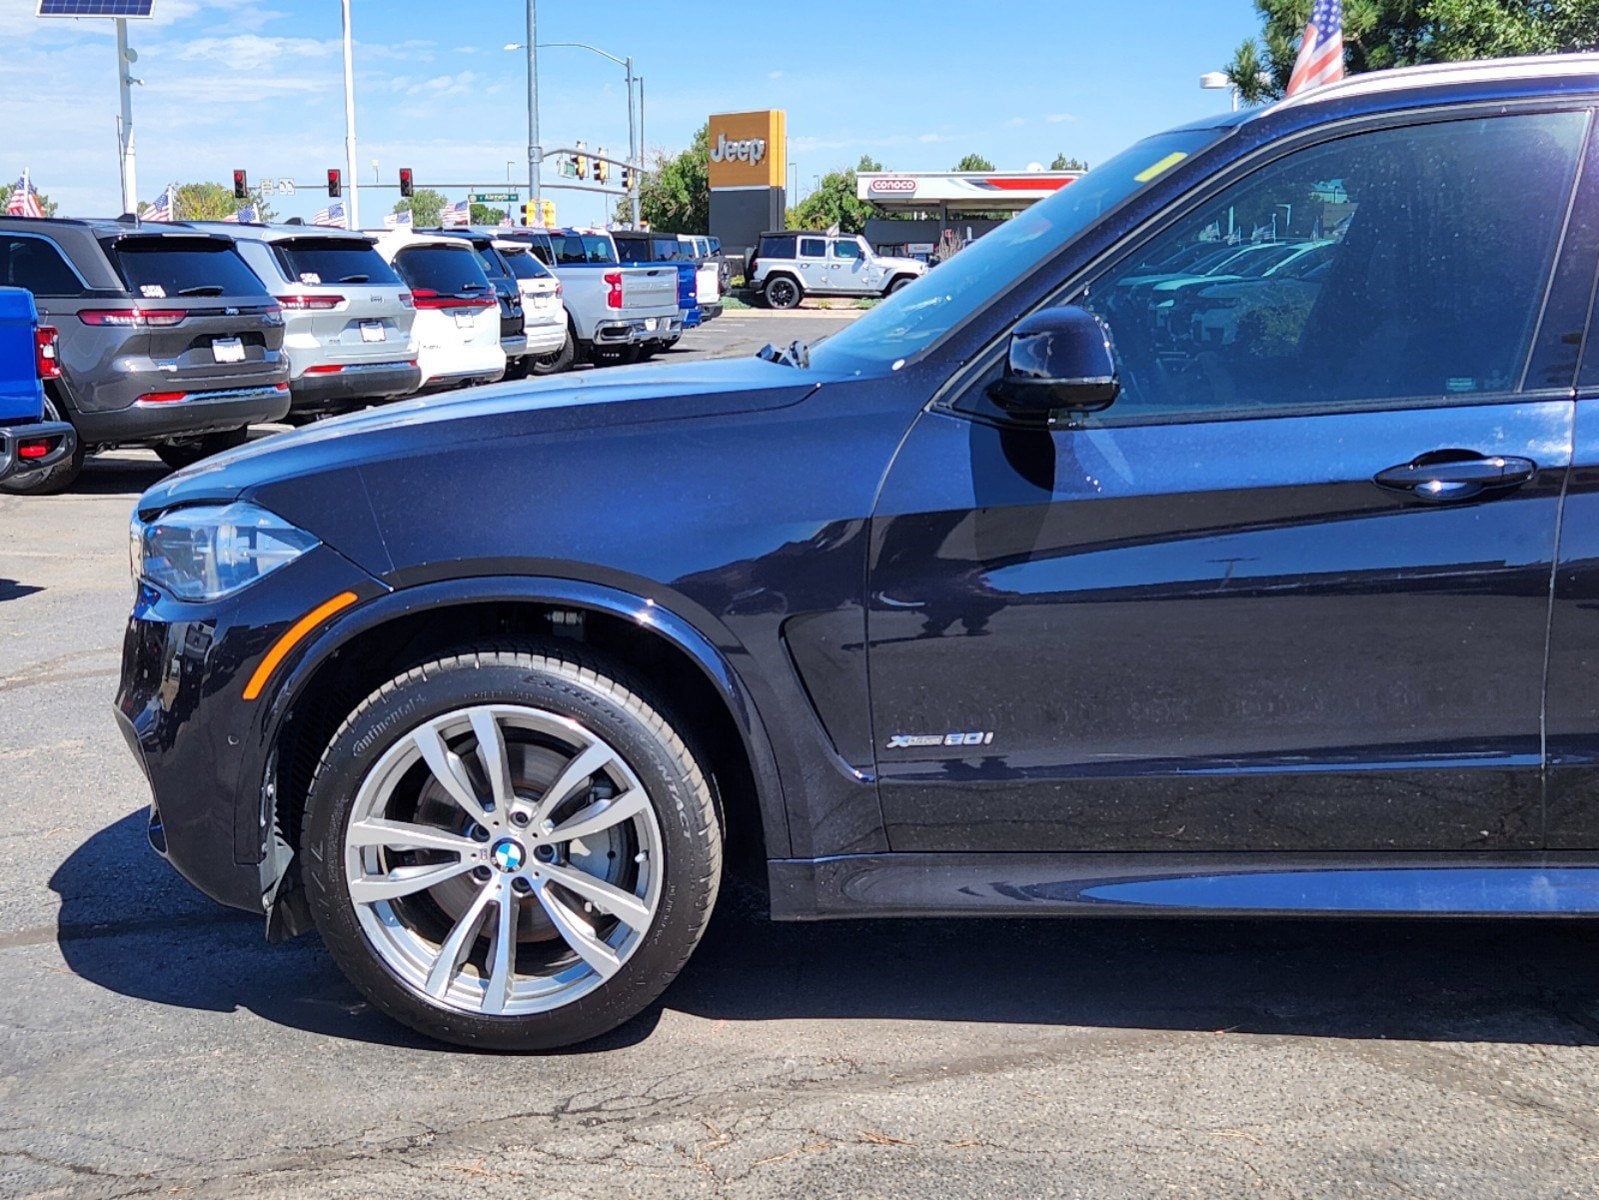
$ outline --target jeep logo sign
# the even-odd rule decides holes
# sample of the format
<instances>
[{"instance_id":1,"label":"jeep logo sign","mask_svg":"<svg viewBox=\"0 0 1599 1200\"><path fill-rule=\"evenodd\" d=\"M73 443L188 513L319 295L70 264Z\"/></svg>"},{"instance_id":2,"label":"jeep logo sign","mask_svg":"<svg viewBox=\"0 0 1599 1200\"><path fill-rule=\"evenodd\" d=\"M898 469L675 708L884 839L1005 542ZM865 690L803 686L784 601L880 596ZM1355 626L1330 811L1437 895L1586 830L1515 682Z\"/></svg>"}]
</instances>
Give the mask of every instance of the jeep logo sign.
<instances>
[{"instance_id":1,"label":"jeep logo sign","mask_svg":"<svg viewBox=\"0 0 1599 1200\"><path fill-rule=\"evenodd\" d=\"M765 158L767 142L762 138L741 139L730 142L724 133L718 136L716 145L710 150L710 157L713 162L743 162L751 164L759 164Z\"/></svg>"},{"instance_id":2,"label":"jeep logo sign","mask_svg":"<svg viewBox=\"0 0 1599 1200\"><path fill-rule=\"evenodd\" d=\"M914 194L917 189L917 180L905 178L881 178L872 180L869 186L869 191L874 194L884 194L907 195Z\"/></svg>"}]
</instances>

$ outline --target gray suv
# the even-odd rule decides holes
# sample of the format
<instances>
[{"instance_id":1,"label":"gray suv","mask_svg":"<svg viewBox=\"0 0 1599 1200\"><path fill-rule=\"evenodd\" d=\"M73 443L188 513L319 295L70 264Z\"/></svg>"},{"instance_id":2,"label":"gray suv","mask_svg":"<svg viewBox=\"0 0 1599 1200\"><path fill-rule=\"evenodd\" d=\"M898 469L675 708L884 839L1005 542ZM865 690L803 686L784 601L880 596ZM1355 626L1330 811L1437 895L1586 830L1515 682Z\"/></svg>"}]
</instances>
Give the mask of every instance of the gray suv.
<instances>
[{"instance_id":1,"label":"gray suv","mask_svg":"<svg viewBox=\"0 0 1599 1200\"><path fill-rule=\"evenodd\" d=\"M292 400L288 423L297 424L412 394L422 383L413 328L416 315L410 289L365 235L306 225L233 225L196 223L195 227L233 237L240 254L281 304L285 326L284 349L290 365L289 383Z\"/></svg>"},{"instance_id":2,"label":"gray suv","mask_svg":"<svg viewBox=\"0 0 1599 1200\"><path fill-rule=\"evenodd\" d=\"M284 325L280 306L240 256L231 237L176 224L0 217L0 286L21 287L33 293L42 323L57 328L60 377L47 384L47 419L71 422L78 434L75 456L49 469L19 473L0 487L13 492L45 492L63 489L77 477L87 453L119 446L149 446L170 466L181 466L243 441L249 424L280 420L289 410L288 363L283 351Z\"/></svg>"}]
</instances>

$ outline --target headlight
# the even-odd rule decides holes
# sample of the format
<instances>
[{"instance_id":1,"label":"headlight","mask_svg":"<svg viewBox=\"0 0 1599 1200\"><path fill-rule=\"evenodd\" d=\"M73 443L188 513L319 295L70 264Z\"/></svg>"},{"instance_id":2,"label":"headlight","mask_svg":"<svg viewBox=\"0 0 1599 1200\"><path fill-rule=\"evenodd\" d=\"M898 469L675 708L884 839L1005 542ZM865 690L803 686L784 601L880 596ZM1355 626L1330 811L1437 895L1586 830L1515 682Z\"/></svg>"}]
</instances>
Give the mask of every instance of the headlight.
<instances>
[{"instance_id":1,"label":"headlight","mask_svg":"<svg viewBox=\"0 0 1599 1200\"><path fill-rule=\"evenodd\" d=\"M212 600L234 593L290 562L319 544L318 539L270 512L250 504L237 502L225 506L209 505L177 508L146 524L135 518L131 529L130 560L135 579L145 578L181 600Z\"/></svg>"}]
</instances>

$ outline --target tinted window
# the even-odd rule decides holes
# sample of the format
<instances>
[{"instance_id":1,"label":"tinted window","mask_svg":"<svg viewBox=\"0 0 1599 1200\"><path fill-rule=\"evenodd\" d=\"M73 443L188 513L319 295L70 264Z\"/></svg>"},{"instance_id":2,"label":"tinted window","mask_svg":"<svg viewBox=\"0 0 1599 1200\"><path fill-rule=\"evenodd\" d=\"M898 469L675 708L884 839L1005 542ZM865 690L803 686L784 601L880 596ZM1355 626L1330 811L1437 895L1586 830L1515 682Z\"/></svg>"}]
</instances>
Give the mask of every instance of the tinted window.
<instances>
[{"instance_id":1,"label":"tinted window","mask_svg":"<svg viewBox=\"0 0 1599 1200\"><path fill-rule=\"evenodd\" d=\"M265 287L228 242L163 237L143 239L125 239L107 244L108 254L131 292L151 298L165 297L218 295L237 296L267 296Z\"/></svg>"},{"instance_id":2,"label":"tinted window","mask_svg":"<svg viewBox=\"0 0 1599 1200\"><path fill-rule=\"evenodd\" d=\"M1176 131L1142 141L1007 222L941 264L926 280L903 289L812 350L812 362L825 369L859 369L863 366L885 366L923 351L990 302L997 292L1036 270L1106 214L1152 184L1175 165L1222 136L1222 131Z\"/></svg>"},{"instance_id":3,"label":"tinted window","mask_svg":"<svg viewBox=\"0 0 1599 1200\"><path fill-rule=\"evenodd\" d=\"M680 256L681 246L675 239L663 238L653 239L655 258L659 261L676 261Z\"/></svg>"},{"instance_id":4,"label":"tinted window","mask_svg":"<svg viewBox=\"0 0 1599 1200\"><path fill-rule=\"evenodd\" d=\"M1267 165L1176 222L1091 286L1087 304L1108 321L1122 362L1123 391L1105 421L1454 398L1510 392L1518 389L1565 216L1587 118L1575 113L1458 121L1355 135L1296 152ZM1170 271L1197 245L1245 242L1230 258L1198 257L1186 270Z\"/></svg>"},{"instance_id":5,"label":"tinted window","mask_svg":"<svg viewBox=\"0 0 1599 1200\"><path fill-rule=\"evenodd\" d=\"M370 244L346 239L318 238L298 238L270 244L287 279L308 284L366 283L393 286L400 282L392 268Z\"/></svg>"},{"instance_id":6,"label":"tinted window","mask_svg":"<svg viewBox=\"0 0 1599 1200\"><path fill-rule=\"evenodd\" d=\"M791 236L786 237L768 237L761 240L758 257L793 258L796 254L796 239Z\"/></svg>"},{"instance_id":7,"label":"tinted window","mask_svg":"<svg viewBox=\"0 0 1599 1200\"><path fill-rule=\"evenodd\" d=\"M799 240L799 257L825 257L826 249L826 244L823 239L803 238Z\"/></svg>"},{"instance_id":8,"label":"tinted window","mask_svg":"<svg viewBox=\"0 0 1599 1200\"><path fill-rule=\"evenodd\" d=\"M849 260L858 259L861 255L860 246L855 241L839 241L833 243L833 253L836 258Z\"/></svg>"},{"instance_id":9,"label":"tinted window","mask_svg":"<svg viewBox=\"0 0 1599 1200\"><path fill-rule=\"evenodd\" d=\"M552 277L547 268L529 251L502 251L502 256L518 280L537 280L548 279Z\"/></svg>"},{"instance_id":10,"label":"tinted window","mask_svg":"<svg viewBox=\"0 0 1599 1200\"><path fill-rule=\"evenodd\" d=\"M551 237L556 262L571 264L608 264L617 262L609 237L575 234L558 234Z\"/></svg>"},{"instance_id":11,"label":"tinted window","mask_svg":"<svg viewBox=\"0 0 1599 1200\"><path fill-rule=\"evenodd\" d=\"M490 246L474 246L478 260L488 278L499 281L510 281L512 277L497 252Z\"/></svg>"},{"instance_id":12,"label":"tinted window","mask_svg":"<svg viewBox=\"0 0 1599 1200\"><path fill-rule=\"evenodd\" d=\"M395 264L401 276L414 289L431 291L439 295L456 296L490 290L490 284L476 256L469 245L463 243L458 247L423 245L405 247L396 254Z\"/></svg>"},{"instance_id":13,"label":"tinted window","mask_svg":"<svg viewBox=\"0 0 1599 1200\"><path fill-rule=\"evenodd\" d=\"M0 235L0 286L19 287L41 296L74 296L83 292L83 285L55 246L44 238Z\"/></svg>"}]
</instances>

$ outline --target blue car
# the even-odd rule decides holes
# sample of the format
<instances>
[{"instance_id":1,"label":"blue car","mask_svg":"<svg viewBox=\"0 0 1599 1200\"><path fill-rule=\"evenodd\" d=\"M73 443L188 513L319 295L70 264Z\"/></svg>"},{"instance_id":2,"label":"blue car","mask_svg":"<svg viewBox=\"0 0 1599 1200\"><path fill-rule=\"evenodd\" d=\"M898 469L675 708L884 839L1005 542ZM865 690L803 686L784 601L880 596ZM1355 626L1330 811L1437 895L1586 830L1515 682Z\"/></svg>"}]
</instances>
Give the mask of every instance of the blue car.
<instances>
[{"instance_id":1,"label":"blue car","mask_svg":"<svg viewBox=\"0 0 1599 1200\"><path fill-rule=\"evenodd\" d=\"M436 1039L520 1051L568 1045L612 1029L655 1001L695 950L727 872L754 864L774 918L1220 913L1592 914L1599 911L1599 357L1593 301L1599 268L1599 57L1581 56L1379 72L1147 138L1003 225L817 346L767 347L755 357L596 373L387 406L244 447L162 481L140 499L132 528L138 583L115 710L152 787L151 843L216 900L260 914L274 939L315 928L348 977L383 1011ZM1165 293L1125 282L1187 271L1213 248L1271 239L1329 244L1328 260L1303 287L1234 289L1226 339L1167 318Z\"/></svg>"},{"instance_id":2,"label":"blue car","mask_svg":"<svg viewBox=\"0 0 1599 1200\"><path fill-rule=\"evenodd\" d=\"M0 286L0 481L26 471L44 470L75 455L77 444L74 428L66 422L43 420L47 413L45 381L60 378L56 330L39 326L33 297L27 290Z\"/></svg>"}]
</instances>

